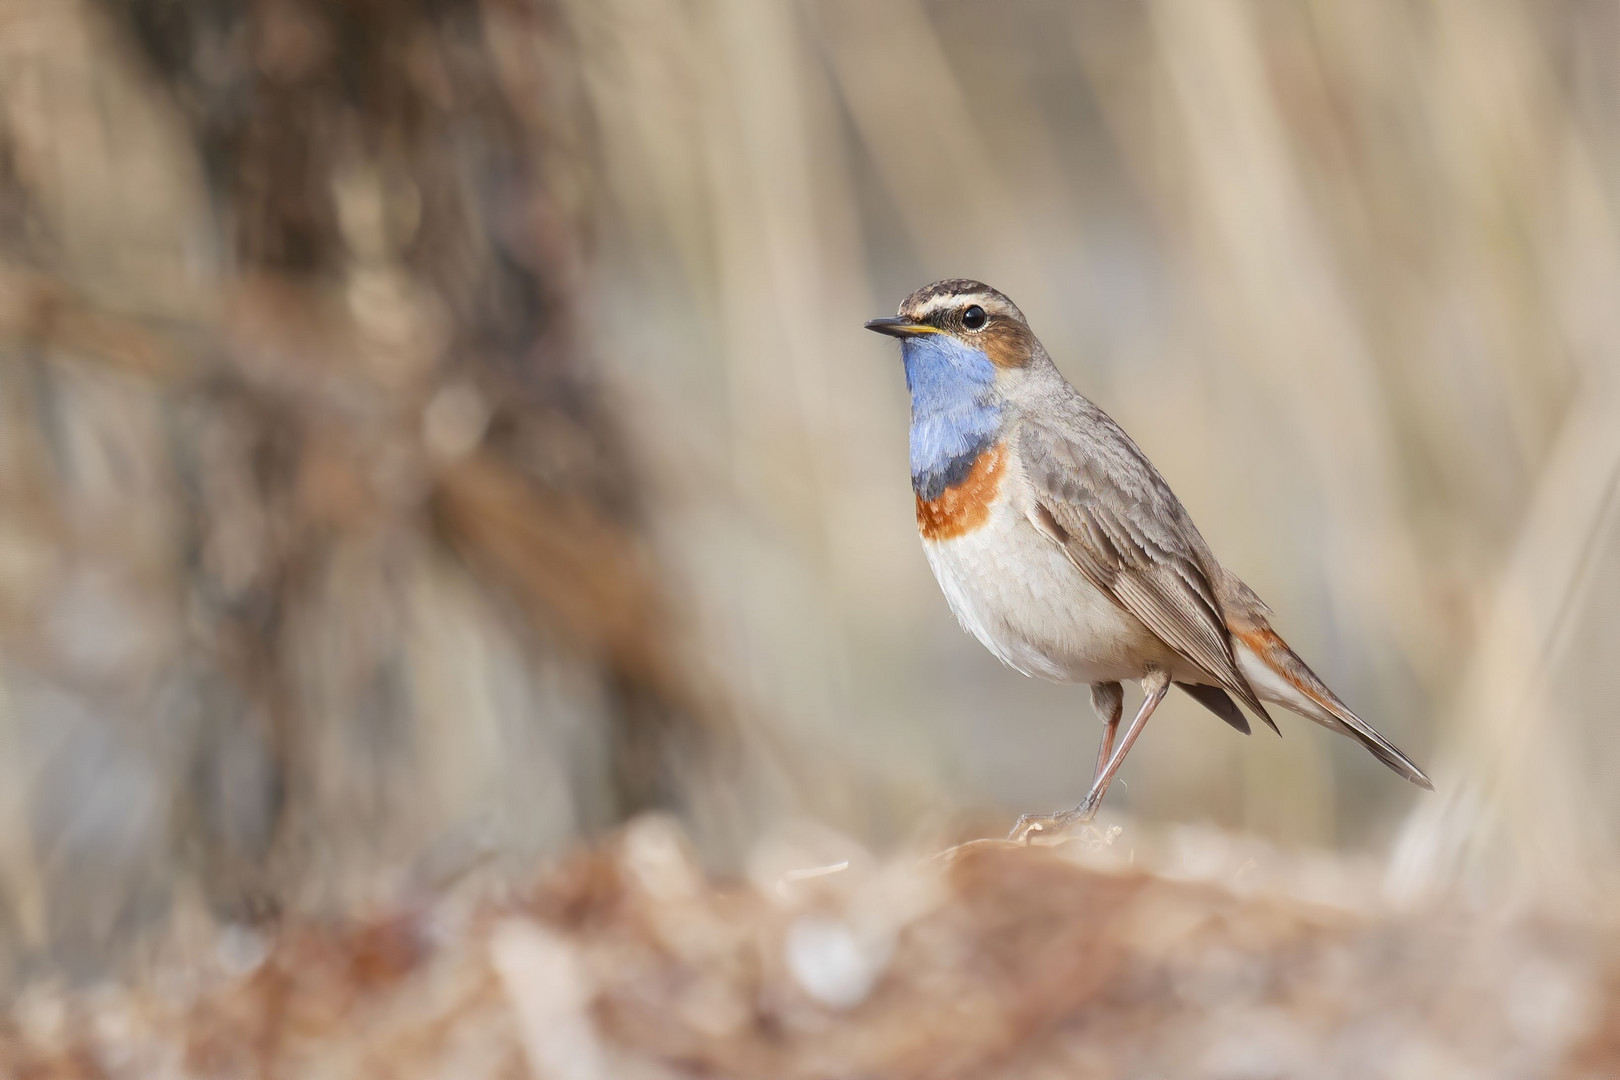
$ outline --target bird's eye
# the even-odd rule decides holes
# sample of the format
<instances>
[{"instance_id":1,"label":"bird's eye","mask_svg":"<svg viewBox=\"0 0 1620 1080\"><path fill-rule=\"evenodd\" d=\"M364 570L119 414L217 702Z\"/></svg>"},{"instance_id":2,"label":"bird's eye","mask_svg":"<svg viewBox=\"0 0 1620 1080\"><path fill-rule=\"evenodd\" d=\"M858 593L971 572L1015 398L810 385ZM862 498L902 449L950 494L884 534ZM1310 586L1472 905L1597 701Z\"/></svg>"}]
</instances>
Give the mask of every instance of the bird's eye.
<instances>
[{"instance_id":1,"label":"bird's eye","mask_svg":"<svg viewBox=\"0 0 1620 1080\"><path fill-rule=\"evenodd\" d=\"M970 331L976 331L982 329L988 321L987 312L980 306L976 304L968 306L963 312L961 318L962 327Z\"/></svg>"}]
</instances>

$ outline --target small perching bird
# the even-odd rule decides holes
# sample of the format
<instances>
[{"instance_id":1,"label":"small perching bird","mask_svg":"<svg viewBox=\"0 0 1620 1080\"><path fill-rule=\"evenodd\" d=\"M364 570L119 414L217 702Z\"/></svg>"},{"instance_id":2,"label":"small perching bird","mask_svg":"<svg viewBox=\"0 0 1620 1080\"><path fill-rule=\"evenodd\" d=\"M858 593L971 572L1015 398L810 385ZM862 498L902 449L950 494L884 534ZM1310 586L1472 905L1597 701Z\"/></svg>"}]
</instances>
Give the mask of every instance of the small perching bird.
<instances>
[{"instance_id":1,"label":"small perching bird","mask_svg":"<svg viewBox=\"0 0 1620 1080\"><path fill-rule=\"evenodd\" d=\"M1065 381L1015 305L1005 295L975 280L953 279L931 284L906 298L895 317L872 319L865 328L900 339L911 404L910 460L918 526L927 558L955 615L999 659L1027 675L1090 684L1093 705L1105 724L1091 788L1077 808L1048 816L1024 815L1011 832L1015 839L1089 820L1147 720L1173 683L1245 735L1251 728L1233 697L1276 731L1263 702L1273 703L1355 739L1406 780L1432 790L1428 777L1400 750L1342 703L1270 627L1269 609L1249 587L1217 561L1178 499L1146 456L1115 422ZM1146 698L1116 746L1125 679L1140 680Z\"/></svg>"}]
</instances>

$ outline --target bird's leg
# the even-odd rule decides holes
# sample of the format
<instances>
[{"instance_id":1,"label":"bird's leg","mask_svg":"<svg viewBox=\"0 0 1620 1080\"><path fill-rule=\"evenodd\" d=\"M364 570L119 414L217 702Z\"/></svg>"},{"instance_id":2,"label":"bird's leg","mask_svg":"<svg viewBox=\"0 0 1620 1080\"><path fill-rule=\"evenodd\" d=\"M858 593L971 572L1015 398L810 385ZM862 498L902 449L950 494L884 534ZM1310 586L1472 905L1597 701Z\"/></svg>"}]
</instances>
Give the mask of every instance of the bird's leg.
<instances>
[{"instance_id":1,"label":"bird's leg","mask_svg":"<svg viewBox=\"0 0 1620 1080\"><path fill-rule=\"evenodd\" d=\"M1120 682L1101 682L1091 684L1091 698L1093 709L1105 725L1098 752L1092 783L1096 784L1110 760L1123 708L1123 690ZM1057 817L1026 814L1021 816L1008 839L1018 839L1049 826Z\"/></svg>"},{"instance_id":2,"label":"bird's leg","mask_svg":"<svg viewBox=\"0 0 1620 1080\"><path fill-rule=\"evenodd\" d=\"M1100 777L1111 756L1114 743L1123 708L1123 689L1119 682L1095 683L1091 685L1091 699L1094 710L1104 722L1104 730L1093 775L1093 784Z\"/></svg>"},{"instance_id":3,"label":"bird's leg","mask_svg":"<svg viewBox=\"0 0 1620 1080\"><path fill-rule=\"evenodd\" d=\"M1111 781L1123 764L1124 760L1149 718L1167 693L1171 683L1168 672L1161 669L1153 669L1142 679L1145 699L1110 759L1094 779L1092 788L1080 806L1064 815L1060 827L1076 821L1089 821L1094 815Z\"/></svg>"},{"instance_id":4,"label":"bird's leg","mask_svg":"<svg viewBox=\"0 0 1620 1080\"><path fill-rule=\"evenodd\" d=\"M1169 673L1161 669L1151 669L1142 680L1145 696L1144 701L1118 746L1101 766L1085 799L1075 808L1048 816L1022 815L1008 836L1009 841L1027 841L1037 833L1059 831L1077 822L1088 822L1094 816L1109 785L1147 721L1168 691L1171 681ZM1104 741L1111 741L1112 725Z\"/></svg>"}]
</instances>

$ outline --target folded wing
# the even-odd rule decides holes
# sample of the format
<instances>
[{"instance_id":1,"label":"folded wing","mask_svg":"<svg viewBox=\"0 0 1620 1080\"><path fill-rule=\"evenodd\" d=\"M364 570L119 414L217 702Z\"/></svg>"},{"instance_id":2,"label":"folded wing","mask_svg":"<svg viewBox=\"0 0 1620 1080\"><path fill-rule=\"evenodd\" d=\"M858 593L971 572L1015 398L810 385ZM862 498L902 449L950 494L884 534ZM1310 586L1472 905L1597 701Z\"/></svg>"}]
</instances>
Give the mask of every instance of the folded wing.
<instances>
[{"instance_id":1,"label":"folded wing","mask_svg":"<svg viewBox=\"0 0 1620 1080\"><path fill-rule=\"evenodd\" d=\"M1064 431L1048 425L1027 424L1020 435L1020 456L1036 497L1030 519L1058 544L1085 577L1223 690L1234 696L1275 730L1276 726L1236 664L1231 641L1206 565L1208 551L1179 501L1126 434L1095 407L1087 418L1087 430L1099 434L1081 451Z\"/></svg>"}]
</instances>

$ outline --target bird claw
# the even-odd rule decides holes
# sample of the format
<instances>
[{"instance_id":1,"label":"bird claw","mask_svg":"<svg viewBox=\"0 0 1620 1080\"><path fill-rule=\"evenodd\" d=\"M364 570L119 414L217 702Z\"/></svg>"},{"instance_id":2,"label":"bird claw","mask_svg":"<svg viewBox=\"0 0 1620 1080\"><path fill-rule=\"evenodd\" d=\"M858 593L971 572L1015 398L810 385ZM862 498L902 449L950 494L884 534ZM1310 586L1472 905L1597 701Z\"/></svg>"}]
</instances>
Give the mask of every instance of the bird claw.
<instances>
[{"instance_id":1,"label":"bird claw","mask_svg":"<svg viewBox=\"0 0 1620 1080\"><path fill-rule=\"evenodd\" d=\"M1020 816L1007 837L1009 842L1029 844L1037 834L1059 834L1074 824L1088 822L1095 816L1096 808L1088 802L1073 809L1048 815L1026 814Z\"/></svg>"},{"instance_id":2,"label":"bird claw","mask_svg":"<svg viewBox=\"0 0 1620 1080\"><path fill-rule=\"evenodd\" d=\"M1008 835L1007 840L1014 843L1029 843L1033 835L1047 830L1054 822L1053 818L1030 814L1023 814L1017 820Z\"/></svg>"}]
</instances>

